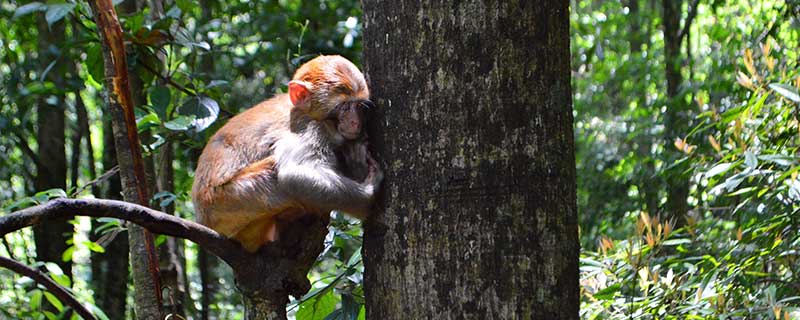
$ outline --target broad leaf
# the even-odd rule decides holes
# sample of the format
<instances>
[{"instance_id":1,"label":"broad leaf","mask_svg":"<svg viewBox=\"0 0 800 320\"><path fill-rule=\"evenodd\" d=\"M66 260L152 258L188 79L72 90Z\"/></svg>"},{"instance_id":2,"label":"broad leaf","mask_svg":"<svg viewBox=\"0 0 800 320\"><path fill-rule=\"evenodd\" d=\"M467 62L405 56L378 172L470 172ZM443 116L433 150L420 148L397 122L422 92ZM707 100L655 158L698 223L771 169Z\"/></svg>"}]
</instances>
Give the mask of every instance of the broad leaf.
<instances>
[{"instance_id":1,"label":"broad leaf","mask_svg":"<svg viewBox=\"0 0 800 320\"><path fill-rule=\"evenodd\" d=\"M43 11L47 9L47 7L45 4L38 2L34 2L23 5L17 8L14 13L13 18L17 18L31 13L39 11Z\"/></svg>"},{"instance_id":2,"label":"broad leaf","mask_svg":"<svg viewBox=\"0 0 800 320\"><path fill-rule=\"evenodd\" d=\"M50 26L55 23L62 19L68 14L69 14L76 5L77 4L71 3L61 3L57 4L51 4L47 5L47 11L45 17L48 24Z\"/></svg>"},{"instance_id":3,"label":"broad leaf","mask_svg":"<svg viewBox=\"0 0 800 320\"><path fill-rule=\"evenodd\" d=\"M178 113L185 116L195 116L192 124L197 132L203 131L207 128L217 119L219 112L219 106L216 101L206 96L198 96L192 98L181 106Z\"/></svg>"}]
</instances>

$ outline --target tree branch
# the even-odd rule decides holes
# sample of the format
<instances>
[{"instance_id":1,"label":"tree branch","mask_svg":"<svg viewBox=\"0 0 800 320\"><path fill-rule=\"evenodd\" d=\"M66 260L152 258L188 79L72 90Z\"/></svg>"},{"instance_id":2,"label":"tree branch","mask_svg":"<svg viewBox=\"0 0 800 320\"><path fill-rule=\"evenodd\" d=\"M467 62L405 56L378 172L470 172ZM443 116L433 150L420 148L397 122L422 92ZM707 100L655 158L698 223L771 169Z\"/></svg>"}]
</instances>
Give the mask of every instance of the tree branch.
<instances>
[{"instance_id":1,"label":"tree branch","mask_svg":"<svg viewBox=\"0 0 800 320\"><path fill-rule=\"evenodd\" d=\"M169 84L180 91L190 96L195 96L198 94L192 91L181 85L177 83L171 78L163 75L152 67L147 64L143 59L137 58L137 63L143 66L145 70L146 70L163 81Z\"/></svg>"},{"instance_id":2,"label":"tree branch","mask_svg":"<svg viewBox=\"0 0 800 320\"><path fill-rule=\"evenodd\" d=\"M251 255L242 248L240 244L200 224L142 206L135 204L121 201L100 199L73 199L59 198L37 206L17 211L0 217L0 237L23 228L43 223L50 219L79 216L102 217L112 217L132 222L145 228L152 232L190 240L216 255L231 265L244 256Z\"/></svg>"},{"instance_id":3,"label":"tree branch","mask_svg":"<svg viewBox=\"0 0 800 320\"><path fill-rule=\"evenodd\" d=\"M31 149L26 140L21 133L16 130L9 130L17 139L18 145L23 153L39 167L43 167L46 168L47 166L43 164L37 154Z\"/></svg>"},{"instance_id":4,"label":"tree branch","mask_svg":"<svg viewBox=\"0 0 800 320\"><path fill-rule=\"evenodd\" d=\"M684 23L684 25L678 36L678 42L680 43L683 39L689 32L691 27L692 22L697 15L698 7L700 0L694 0L694 2L690 4L689 9L688 15Z\"/></svg>"},{"instance_id":5,"label":"tree branch","mask_svg":"<svg viewBox=\"0 0 800 320\"><path fill-rule=\"evenodd\" d=\"M58 299L71 307L83 318L89 320L97 320L97 318L82 305L67 291L48 276L40 271L27 266L16 261L5 257L0 256L0 266L8 269L16 273L27 277L44 286L47 290L55 295Z\"/></svg>"}]
</instances>

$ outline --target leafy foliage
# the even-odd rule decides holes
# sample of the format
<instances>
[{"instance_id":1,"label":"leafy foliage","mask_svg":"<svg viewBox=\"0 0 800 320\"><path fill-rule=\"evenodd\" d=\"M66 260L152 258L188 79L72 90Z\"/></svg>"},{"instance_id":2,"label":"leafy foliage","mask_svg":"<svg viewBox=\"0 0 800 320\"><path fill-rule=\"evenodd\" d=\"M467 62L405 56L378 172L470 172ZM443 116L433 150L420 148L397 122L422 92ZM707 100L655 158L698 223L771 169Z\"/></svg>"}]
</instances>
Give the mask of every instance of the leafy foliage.
<instances>
[{"instance_id":1,"label":"leafy foliage","mask_svg":"<svg viewBox=\"0 0 800 320\"><path fill-rule=\"evenodd\" d=\"M633 31L622 19L632 14L624 4L581 1L582 9L573 13L573 25L583 32L573 39L577 62L576 101L579 186L583 249L581 259L582 317L589 319L659 319L760 318L792 319L800 317L800 263L796 249L800 241L797 222L799 206L797 188L798 154L797 92L800 87L798 16L796 3L755 1L699 3L697 17L691 29L687 61L681 70L686 77L678 99L689 105L690 130L680 137L663 137L663 114L665 109L663 66L657 63L663 56L657 12L638 12L654 20L631 17L636 21L652 21L641 27L648 39L639 54L648 58L645 66L636 58L629 42L612 38ZM683 221L664 218L665 179L677 173L690 177L689 209ZM597 104L618 108L582 115L581 111ZM665 156L665 150L679 150L680 158L672 160ZM597 46L608 47L600 57ZM631 70L653 70L646 73Z\"/></svg>"}]
</instances>

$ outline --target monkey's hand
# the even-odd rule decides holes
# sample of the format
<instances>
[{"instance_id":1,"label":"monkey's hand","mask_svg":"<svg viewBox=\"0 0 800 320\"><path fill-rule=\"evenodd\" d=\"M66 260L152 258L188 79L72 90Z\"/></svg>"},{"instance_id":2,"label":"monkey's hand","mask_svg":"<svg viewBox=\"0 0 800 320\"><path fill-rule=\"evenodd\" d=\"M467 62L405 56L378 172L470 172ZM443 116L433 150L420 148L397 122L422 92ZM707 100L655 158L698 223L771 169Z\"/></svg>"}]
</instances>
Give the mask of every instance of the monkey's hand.
<instances>
[{"instance_id":1,"label":"monkey's hand","mask_svg":"<svg viewBox=\"0 0 800 320\"><path fill-rule=\"evenodd\" d=\"M376 192L383 179L383 174L378 164L366 150L366 146L365 144L364 149L366 153L366 159L368 167L368 174L366 178L364 183L368 185L372 186L374 192Z\"/></svg>"}]
</instances>

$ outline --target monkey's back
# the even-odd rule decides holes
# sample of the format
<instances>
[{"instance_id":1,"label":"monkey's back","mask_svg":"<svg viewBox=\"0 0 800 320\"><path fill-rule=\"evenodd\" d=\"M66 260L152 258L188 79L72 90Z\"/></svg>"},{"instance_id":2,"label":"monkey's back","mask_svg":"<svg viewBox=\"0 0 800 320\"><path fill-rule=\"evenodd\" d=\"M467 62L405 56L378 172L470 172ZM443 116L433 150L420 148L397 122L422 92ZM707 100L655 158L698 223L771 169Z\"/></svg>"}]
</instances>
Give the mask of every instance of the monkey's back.
<instances>
[{"instance_id":1,"label":"monkey's back","mask_svg":"<svg viewBox=\"0 0 800 320\"><path fill-rule=\"evenodd\" d=\"M198 221L226 235L238 228L235 223L231 226L216 226L220 214L246 219L260 209L255 203L247 203L247 199L240 199L237 195L240 189L249 186L225 186L240 175L264 174L265 178L274 167L274 162L271 158L272 152L272 144L282 136L289 133L289 121L291 109L291 102L285 93L262 102L232 118L211 137L198 160L192 191L192 198ZM225 221L231 221L229 216ZM234 207L236 212L232 212Z\"/></svg>"}]
</instances>

